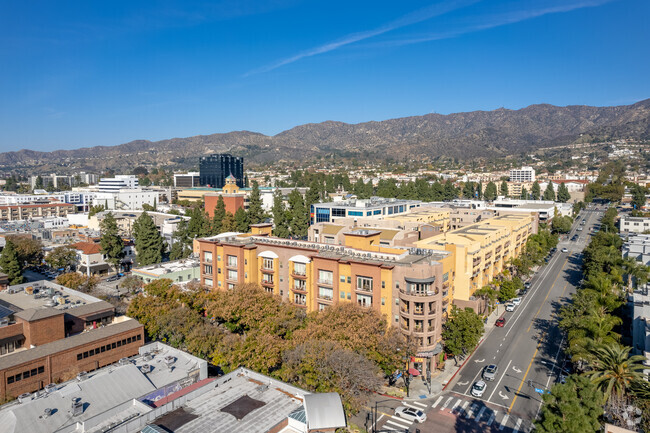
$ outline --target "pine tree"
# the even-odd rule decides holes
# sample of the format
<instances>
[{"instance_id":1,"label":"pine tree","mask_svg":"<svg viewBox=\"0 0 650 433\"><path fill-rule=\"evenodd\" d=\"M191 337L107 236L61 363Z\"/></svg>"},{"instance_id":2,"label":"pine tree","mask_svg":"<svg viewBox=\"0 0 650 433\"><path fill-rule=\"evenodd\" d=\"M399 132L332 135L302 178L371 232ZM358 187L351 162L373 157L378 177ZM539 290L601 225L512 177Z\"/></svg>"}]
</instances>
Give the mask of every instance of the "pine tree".
<instances>
[{"instance_id":1,"label":"pine tree","mask_svg":"<svg viewBox=\"0 0 650 433\"><path fill-rule=\"evenodd\" d=\"M122 239L119 235L117 224L112 212L108 212L100 224L101 238L100 242L102 253L106 255L108 263L110 263L118 271L122 259L124 256L123 247L124 249L124 243Z\"/></svg>"},{"instance_id":2,"label":"pine tree","mask_svg":"<svg viewBox=\"0 0 650 433\"><path fill-rule=\"evenodd\" d=\"M141 215L136 221L138 226L138 231L135 235L135 245L137 253L137 258L139 266L145 266L162 262L163 255L165 251L165 243L150 215L145 211Z\"/></svg>"},{"instance_id":3,"label":"pine tree","mask_svg":"<svg viewBox=\"0 0 650 433\"><path fill-rule=\"evenodd\" d=\"M23 281L21 264L19 263L17 251L12 241L8 240L4 248L0 257L0 268L8 277L10 285L21 284Z\"/></svg>"},{"instance_id":4,"label":"pine tree","mask_svg":"<svg viewBox=\"0 0 650 433\"><path fill-rule=\"evenodd\" d=\"M233 214L229 212L226 212L225 216L222 221L221 233L229 232L233 232L236 231L236 224L235 219Z\"/></svg>"},{"instance_id":5,"label":"pine tree","mask_svg":"<svg viewBox=\"0 0 650 433\"><path fill-rule=\"evenodd\" d=\"M508 197L508 184L505 180L501 182L500 188L500 192L503 197Z\"/></svg>"},{"instance_id":6,"label":"pine tree","mask_svg":"<svg viewBox=\"0 0 650 433\"><path fill-rule=\"evenodd\" d=\"M36 179L34 189L43 189L43 179L39 174Z\"/></svg>"},{"instance_id":7,"label":"pine tree","mask_svg":"<svg viewBox=\"0 0 650 433\"><path fill-rule=\"evenodd\" d=\"M252 189L249 198L248 219L250 224L256 224L261 223L264 219L264 212L260 192L259 185L257 181L252 181Z\"/></svg>"},{"instance_id":8,"label":"pine tree","mask_svg":"<svg viewBox=\"0 0 650 433\"><path fill-rule=\"evenodd\" d=\"M558 188L557 195L557 201L563 203L565 203L569 201L571 197L567 187L564 183L561 183Z\"/></svg>"},{"instance_id":9,"label":"pine tree","mask_svg":"<svg viewBox=\"0 0 650 433\"><path fill-rule=\"evenodd\" d=\"M185 220L181 220L177 226L175 231L173 235L173 243L172 248L170 252L170 259L173 260L183 259L189 256L192 250L191 246L192 242L192 238L188 235L188 222Z\"/></svg>"},{"instance_id":10,"label":"pine tree","mask_svg":"<svg viewBox=\"0 0 650 433\"><path fill-rule=\"evenodd\" d=\"M274 202L272 210L274 223L274 227L273 234L279 237L285 238L289 237L289 231L286 211L285 206L283 202L283 198L280 190L276 190L274 197Z\"/></svg>"},{"instance_id":11,"label":"pine tree","mask_svg":"<svg viewBox=\"0 0 650 433\"><path fill-rule=\"evenodd\" d=\"M540 198L541 192L541 188L538 182L536 180L533 184L531 191L531 199L534 200L539 200Z\"/></svg>"},{"instance_id":12,"label":"pine tree","mask_svg":"<svg viewBox=\"0 0 650 433\"><path fill-rule=\"evenodd\" d=\"M463 189L463 197L467 199L473 199L474 197L474 183L469 181L464 184Z\"/></svg>"},{"instance_id":13,"label":"pine tree","mask_svg":"<svg viewBox=\"0 0 650 433\"><path fill-rule=\"evenodd\" d=\"M189 212L190 219L187 226L187 236L190 240L201 236L210 235L210 227L205 214L202 208L198 207L193 207Z\"/></svg>"},{"instance_id":14,"label":"pine tree","mask_svg":"<svg viewBox=\"0 0 650 433\"><path fill-rule=\"evenodd\" d=\"M549 201L555 201L555 192L553 187L553 183L549 181L543 195L543 199Z\"/></svg>"},{"instance_id":15,"label":"pine tree","mask_svg":"<svg viewBox=\"0 0 650 433\"><path fill-rule=\"evenodd\" d=\"M495 183L493 182L489 182L485 188L484 197L486 201L492 201L496 199L497 197L497 188Z\"/></svg>"},{"instance_id":16,"label":"pine tree","mask_svg":"<svg viewBox=\"0 0 650 433\"><path fill-rule=\"evenodd\" d=\"M223 225L223 221L226 216L225 202L224 201L223 196L219 195L217 203L215 206L214 212L212 220L212 228L211 226L212 235L216 235L224 232L229 230L224 229Z\"/></svg>"},{"instance_id":17,"label":"pine tree","mask_svg":"<svg viewBox=\"0 0 650 433\"><path fill-rule=\"evenodd\" d=\"M476 189L476 193L477 199L481 200L483 196L483 191L482 182L479 182L479 183Z\"/></svg>"},{"instance_id":18,"label":"pine tree","mask_svg":"<svg viewBox=\"0 0 650 433\"><path fill-rule=\"evenodd\" d=\"M456 199L458 196L458 191L451 181L452 180L447 180L447 181L444 186L444 191L443 193L445 202L446 201L450 201Z\"/></svg>"},{"instance_id":19,"label":"pine tree","mask_svg":"<svg viewBox=\"0 0 650 433\"><path fill-rule=\"evenodd\" d=\"M243 208L239 208L235 213L234 218L235 224L235 228L237 232L245 233L249 233L249 222L248 215Z\"/></svg>"},{"instance_id":20,"label":"pine tree","mask_svg":"<svg viewBox=\"0 0 650 433\"><path fill-rule=\"evenodd\" d=\"M296 188L289 194L289 209L288 214L290 219L289 224L291 235L296 238L306 238L309 225L309 219L302 195L300 193Z\"/></svg>"},{"instance_id":21,"label":"pine tree","mask_svg":"<svg viewBox=\"0 0 650 433\"><path fill-rule=\"evenodd\" d=\"M305 198L306 207L310 208L314 204L320 202L320 193L319 186L318 182L315 180L310 183L310 186L306 193Z\"/></svg>"}]
</instances>

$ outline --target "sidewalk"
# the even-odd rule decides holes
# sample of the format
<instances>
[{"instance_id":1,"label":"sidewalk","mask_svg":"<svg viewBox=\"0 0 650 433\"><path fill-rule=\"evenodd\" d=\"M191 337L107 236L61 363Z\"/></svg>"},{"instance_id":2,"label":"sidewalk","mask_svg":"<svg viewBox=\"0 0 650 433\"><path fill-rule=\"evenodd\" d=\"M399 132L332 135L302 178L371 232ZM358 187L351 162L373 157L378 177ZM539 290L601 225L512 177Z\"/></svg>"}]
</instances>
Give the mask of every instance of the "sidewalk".
<instances>
[{"instance_id":1,"label":"sidewalk","mask_svg":"<svg viewBox=\"0 0 650 433\"><path fill-rule=\"evenodd\" d=\"M457 365L453 359L448 359L445 363L444 369L433 374L431 380L431 390L430 394L425 382L421 376L413 378L409 390L409 397L405 397L403 401L413 401L433 398L437 397L443 392L446 385L453 381L457 373L474 352ZM487 319L487 323L485 324L483 336L479 343L479 346L495 326L496 321L505 311L505 307L501 306L494 310Z\"/></svg>"}]
</instances>

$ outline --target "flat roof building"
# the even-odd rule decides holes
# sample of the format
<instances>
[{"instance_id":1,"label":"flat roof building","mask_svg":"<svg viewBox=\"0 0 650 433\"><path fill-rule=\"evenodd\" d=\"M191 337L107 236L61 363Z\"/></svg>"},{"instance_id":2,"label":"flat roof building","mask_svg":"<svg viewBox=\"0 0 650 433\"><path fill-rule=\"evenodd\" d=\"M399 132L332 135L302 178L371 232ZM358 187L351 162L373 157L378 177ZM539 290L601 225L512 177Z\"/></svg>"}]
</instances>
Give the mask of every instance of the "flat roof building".
<instances>
[{"instance_id":1,"label":"flat roof building","mask_svg":"<svg viewBox=\"0 0 650 433\"><path fill-rule=\"evenodd\" d=\"M369 199L357 199L326 203L319 203L311 205L310 214L310 218L311 224L322 222L334 222L336 218L345 217L375 217L397 215L406 213L413 209L421 206L422 202L418 200L407 200L388 198L373 197Z\"/></svg>"},{"instance_id":2,"label":"flat roof building","mask_svg":"<svg viewBox=\"0 0 650 433\"><path fill-rule=\"evenodd\" d=\"M509 179L512 182L535 182L535 171L531 166L526 166L519 169L511 169Z\"/></svg>"}]
</instances>

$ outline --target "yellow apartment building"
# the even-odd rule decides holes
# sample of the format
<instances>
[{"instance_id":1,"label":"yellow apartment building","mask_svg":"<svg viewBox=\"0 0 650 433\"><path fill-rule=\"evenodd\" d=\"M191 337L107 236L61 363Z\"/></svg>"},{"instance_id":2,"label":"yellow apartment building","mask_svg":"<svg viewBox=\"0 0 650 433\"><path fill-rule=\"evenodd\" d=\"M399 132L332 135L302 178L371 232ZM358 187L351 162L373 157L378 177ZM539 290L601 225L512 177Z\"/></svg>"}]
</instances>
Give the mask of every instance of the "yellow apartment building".
<instances>
[{"instance_id":1,"label":"yellow apartment building","mask_svg":"<svg viewBox=\"0 0 650 433\"><path fill-rule=\"evenodd\" d=\"M416 342L418 349L410 364L424 373L429 369L435 368L435 357L443 350L440 344L442 325L453 296L453 255L445 250L394 248L380 245L381 232L369 229L357 229L346 231L344 245L335 245L270 237L270 223L253 226L251 234L226 234L197 240L195 246L201 262L200 278L203 285L219 290L227 290L244 283L257 283L264 289L308 311L319 311L338 303L354 302L363 307L374 309L386 317L390 323Z\"/></svg>"},{"instance_id":2,"label":"yellow apartment building","mask_svg":"<svg viewBox=\"0 0 650 433\"><path fill-rule=\"evenodd\" d=\"M454 299L468 301L474 292L490 282L503 268L508 259L519 255L528 238L535 230L534 217L530 215L519 215L513 214L499 216L417 242L418 248L443 249L452 253L455 273L454 282Z\"/></svg>"}]
</instances>

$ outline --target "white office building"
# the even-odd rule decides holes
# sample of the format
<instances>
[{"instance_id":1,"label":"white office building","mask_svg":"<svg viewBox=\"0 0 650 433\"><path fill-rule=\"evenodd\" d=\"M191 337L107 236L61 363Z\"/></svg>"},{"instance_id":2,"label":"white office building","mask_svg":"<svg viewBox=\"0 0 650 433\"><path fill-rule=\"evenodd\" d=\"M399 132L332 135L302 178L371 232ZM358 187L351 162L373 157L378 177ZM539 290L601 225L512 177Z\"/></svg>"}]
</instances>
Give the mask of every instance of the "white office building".
<instances>
[{"instance_id":1,"label":"white office building","mask_svg":"<svg viewBox=\"0 0 650 433\"><path fill-rule=\"evenodd\" d=\"M117 192L121 189L135 189L139 187L139 182L137 176L129 175L118 175L112 178L104 178L100 179L99 184L99 192Z\"/></svg>"},{"instance_id":2,"label":"white office building","mask_svg":"<svg viewBox=\"0 0 650 433\"><path fill-rule=\"evenodd\" d=\"M519 169L511 169L510 171L509 180L512 182L535 182L535 170L531 167L527 166Z\"/></svg>"},{"instance_id":3,"label":"white office building","mask_svg":"<svg viewBox=\"0 0 650 433\"><path fill-rule=\"evenodd\" d=\"M117 191L101 192L96 193L95 198L94 205L103 205L106 210L142 210L144 203L154 207L158 201L159 191L144 190L137 188L135 189L118 189Z\"/></svg>"},{"instance_id":4,"label":"white office building","mask_svg":"<svg viewBox=\"0 0 650 433\"><path fill-rule=\"evenodd\" d=\"M627 215L623 215L620 220L620 233L639 233L650 232L650 217L632 217Z\"/></svg>"}]
</instances>

